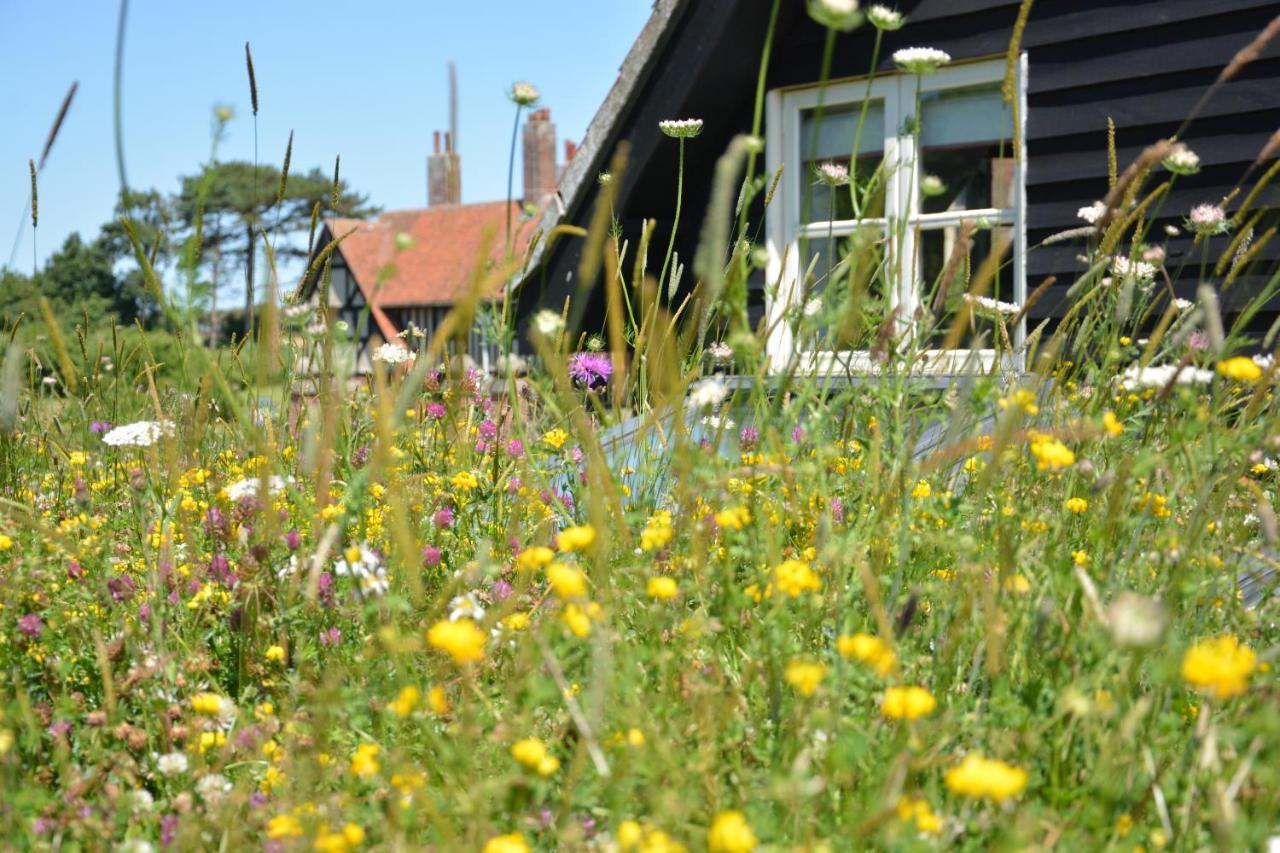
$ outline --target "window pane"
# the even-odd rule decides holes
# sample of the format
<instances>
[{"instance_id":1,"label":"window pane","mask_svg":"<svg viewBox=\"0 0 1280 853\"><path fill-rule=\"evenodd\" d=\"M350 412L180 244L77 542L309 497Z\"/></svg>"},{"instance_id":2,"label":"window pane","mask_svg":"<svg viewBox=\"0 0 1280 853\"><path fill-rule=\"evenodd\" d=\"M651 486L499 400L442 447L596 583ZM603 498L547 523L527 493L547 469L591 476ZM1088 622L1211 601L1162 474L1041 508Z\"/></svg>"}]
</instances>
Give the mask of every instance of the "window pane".
<instances>
[{"instance_id":1,"label":"window pane","mask_svg":"<svg viewBox=\"0 0 1280 853\"><path fill-rule=\"evenodd\" d=\"M999 83L921 94L921 184L922 210L927 213L996 207L1013 207L1012 182L1015 174L1013 156L1013 117L1011 107L1003 102ZM941 186L925 179L925 175L937 178Z\"/></svg>"},{"instance_id":2,"label":"window pane","mask_svg":"<svg viewBox=\"0 0 1280 853\"><path fill-rule=\"evenodd\" d=\"M802 285L794 319L797 345L806 351L862 350L870 347L882 322L887 315L887 303L884 231L878 226L867 226L846 237L802 239L798 244Z\"/></svg>"},{"instance_id":3,"label":"window pane","mask_svg":"<svg viewBox=\"0 0 1280 853\"><path fill-rule=\"evenodd\" d=\"M883 180L879 178L870 191L866 189L882 159L885 135L883 102L874 100L868 104L860 136L857 131L862 112L862 104L844 104L824 107L820 117L816 109L802 110L799 150L802 161L801 223L883 216ZM863 210L856 210L849 186L830 187L818 179L816 170L824 165L847 171L856 140L858 151L854 169L864 199L861 203ZM875 213L865 209L879 206Z\"/></svg>"},{"instance_id":4,"label":"window pane","mask_svg":"<svg viewBox=\"0 0 1280 853\"><path fill-rule=\"evenodd\" d=\"M992 254L993 248L1004 249L1005 254L985 290L985 299L969 305L972 309L958 339L952 342L959 348L1002 349L1008 346L996 321L1002 317L1007 327L1015 314L1012 277L1007 250L1012 234L1008 227L981 227L972 222L959 226L922 230L917 233L917 279L920 283L922 329L928 336L931 347L943 347L955 319L966 306L966 295L979 277L982 266Z\"/></svg>"}]
</instances>

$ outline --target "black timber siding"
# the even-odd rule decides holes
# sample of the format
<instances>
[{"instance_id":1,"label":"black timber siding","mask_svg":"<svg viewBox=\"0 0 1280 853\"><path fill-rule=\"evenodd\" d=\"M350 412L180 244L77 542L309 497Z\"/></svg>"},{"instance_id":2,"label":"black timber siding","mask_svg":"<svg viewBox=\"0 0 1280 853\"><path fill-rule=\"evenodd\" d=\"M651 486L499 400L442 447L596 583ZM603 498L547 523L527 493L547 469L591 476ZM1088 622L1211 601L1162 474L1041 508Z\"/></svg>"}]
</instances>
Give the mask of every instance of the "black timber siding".
<instances>
[{"instance_id":1,"label":"black timber siding","mask_svg":"<svg viewBox=\"0 0 1280 853\"><path fill-rule=\"evenodd\" d=\"M1038 247L1046 237L1083 224L1075 213L1107 192L1106 125L1109 116L1115 123L1121 170L1150 143L1174 134L1224 66L1280 12L1276 0L1036 0L1021 44L1029 56L1027 147L1028 161L1028 291L1052 275L1059 280L1032 311L1032 320L1062 313L1067 288L1080 269L1081 241ZM650 269L660 266L674 208L677 144L661 136L655 124L663 118L703 117L707 130L687 145L685 200L677 249L682 259L692 259L716 161L735 134L750 131L760 52L772 2L768 0L695 0L687 5L607 150L624 138L632 145L631 167L619 188L617 211L634 250L642 221L655 218L659 225L650 249ZM1179 180L1162 207L1155 235L1167 224L1180 225L1190 206L1227 197L1280 124L1280 43L1273 43L1232 81L1222 86L1180 136L1204 162L1200 175ZM1006 54L1018 8L1017 0L921 0L897 4L909 17L903 30L885 35L879 70L892 71L891 53L901 46L925 45L944 49L958 60ZM768 75L768 88L814 83L818 80L825 32L808 19L799 0L784 0ZM581 243L565 241L524 294L522 314L541 304L559 306L572 289ZM831 77L857 77L867 74L875 31L866 27L838 38ZM1229 309L1276 268L1280 246L1267 245L1226 301ZM1167 269L1198 269L1199 253L1185 236L1169 240ZM568 215L571 222L587 226L595 199L594 187ZM1268 188L1257 206L1280 208L1280 187ZM1193 276L1185 275L1175 287L1185 297L1194 289ZM600 319L599 299L594 299L588 322Z\"/></svg>"}]
</instances>

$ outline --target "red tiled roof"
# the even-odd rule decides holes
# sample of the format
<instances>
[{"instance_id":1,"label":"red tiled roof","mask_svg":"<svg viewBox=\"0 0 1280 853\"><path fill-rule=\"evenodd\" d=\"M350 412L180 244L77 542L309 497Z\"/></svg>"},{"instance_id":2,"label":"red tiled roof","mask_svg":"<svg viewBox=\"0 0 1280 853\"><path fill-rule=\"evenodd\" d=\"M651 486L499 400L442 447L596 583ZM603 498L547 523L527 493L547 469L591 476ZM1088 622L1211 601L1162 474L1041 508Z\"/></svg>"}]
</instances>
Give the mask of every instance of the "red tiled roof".
<instances>
[{"instance_id":1,"label":"red tiled roof","mask_svg":"<svg viewBox=\"0 0 1280 853\"><path fill-rule=\"evenodd\" d=\"M501 201L382 213L374 220L332 219L325 223L335 237L356 229L337 248L368 301L378 280L378 271L390 263L395 271L377 290L373 312L380 328L386 319L380 308L452 304L463 296L488 239L490 259L502 261L505 237L507 202ZM516 232L514 249L517 257L523 254L536 227L536 219L523 219L519 202L511 202L512 225ZM411 248L397 252L395 246L396 237L403 232L413 239ZM492 298L502 298L500 289Z\"/></svg>"}]
</instances>

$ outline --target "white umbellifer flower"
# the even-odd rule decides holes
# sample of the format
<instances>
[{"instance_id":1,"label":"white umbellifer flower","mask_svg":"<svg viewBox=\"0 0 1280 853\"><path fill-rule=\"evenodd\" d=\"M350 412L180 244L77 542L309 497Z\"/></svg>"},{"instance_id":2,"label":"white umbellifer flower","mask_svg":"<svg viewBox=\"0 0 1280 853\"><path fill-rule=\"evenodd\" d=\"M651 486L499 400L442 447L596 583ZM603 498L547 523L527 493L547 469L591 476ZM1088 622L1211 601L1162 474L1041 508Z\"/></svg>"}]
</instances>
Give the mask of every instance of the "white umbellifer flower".
<instances>
[{"instance_id":1,"label":"white umbellifer flower","mask_svg":"<svg viewBox=\"0 0 1280 853\"><path fill-rule=\"evenodd\" d=\"M946 190L946 184L936 175L929 174L924 176L921 180L921 192L924 197L935 197L943 194Z\"/></svg>"},{"instance_id":2,"label":"white umbellifer flower","mask_svg":"<svg viewBox=\"0 0 1280 853\"><path fill-rule=\"evenodd\" d=\"M823 310L823 300L819 297L813 297L806 301L802 308L803 317L810 318L817 316Z\"/></svg>"},{"instance_id":3,"label":"white umbellifer flower","mask_svg":"<svg viewBox=\"0 0 1280 853\"><path fill-rule=\"evenodd\" d=\"M339 576L352 576L363 580L374 577L381 566L381 557L366 544L360 546L349 548L338 561L335 566L335 574Z\"/></svg>"},{"instance_id":4,"label":"white umbellifer flower","mask_svg":"<svg viewBox=\"0 0 1280 853\"><path fill-rule=\"evenodd\" d=\"M925 47L911 47L898 50L893 55L893 60L898 67L909 72L919 74L927 73L937 70L937 68L950 62L952 57L944 51L938 49Z\"/></svg>"},{"instance_id":5,"label":"white umbellifer flower","mask_svg":"<svg viewBox=\"0 0 1280 853\"><path fill-rule=\"evenodd\" d=\"M102 436L103 443L115 447L131 446L136 447L147 447L155 443L161 436L173 434L174 428L172 423L165 421L140 421L113 428Z\"/></svg>"},{"instance_id":6,"label":"white umbellifer flower","mask_svg":"<svg viewBox=\"0 0 1280 853\"><path fill-rule=\"evenodd\" d=\"M1168 623L1168 611L1159 601L1131 592L1126 591L1118 596L1107 608L1107 624L1113 640L1121 648L1148 648L1154 646L1163 635Z\"/></svg>"},{"instance_id":7,"label":"white umbellifer flower","mask_svg":"<svg viewBox=\"0 0 1280 853\"><path fill-rule=\"evenodd\" d=\"M882 31L896 31L904 25L905 19L901 13L882 5L877 4L870 7L866 13L868 19L873 26Z\"/></svg>"},{"instance_id":8,"label":"white umbellifer flower","mask_svg":"<svg viewBox=\"0 0 1280 853\"><path fill-rule=\"evenodd\" d=\"M817 165L814 170L815 175L820 183L830 187L846 186L849 182L850 177L847 165L831 162L824 162Z\"/></svg>"},{"instance_id":9,"label":"white umbellifer flower","mask_svg":"<svg viewBox=\"0 0 1280 853\"><path fill-rule=\"evenodd\" d=\"M1132 277L1140 284L1153 281L1158 271L1153 264L1138 260L1132 261L1128 258L1123 256L1117 256L1112 260L1111 271L1115 277L1122 280Z\"/></svg>"},{"instance_id":10,"label":"white umbellifer flower","mask_svg":"<svg viewBox=\"0 0 1280 853\"><path fill-rule=\"evenodd\" d=\"M172 752L157 756L156 760L157 769L163 776L175 776L186 772L188 768L188 757L183 752Z\"/></svg>"},{"instance_id":11,"label":"white umbellifer flower","mask_svg":"<svg viewBox=\"0 0 1280 853\"><path fill-rule=\"evenodd\" d=\"M1107 207L1105 203L1101 201L1097 201L1086 207L1080 208L1077 212L1077 217L1091 225L1096 225L1106 213Z\"/></svg>"},{"instance_id":12,"label":"white umbellifer flower","mask_svg":"<svg viewBox=\"0 0 1280 853\"><path fill-rule=\"evenodd\" d=\"M533 328L541 335L548 338L556 337L564 330L564 320L560 314L551 310L545 309L538 312L533 319Z\"/></svg>"},{"instance_id":13,"label":"white umbellifer flower","mask_svg":"<svg viewBox=\"0 0 1280 853\"><path fill-rule=\"evenodd\" d=\"M1211 235L1221 233L1228 229L1225 211L1220 206L1206 203L1198 205L1191 210L1188 217L1188 227L1197 233L1203 235Z\"/></svg>"},{"instance_id":14,"label":"white umbellifer flower","mask_svg":"<svg viewBox=\"0 0 1280 853\"><path fill-rule=\"evenodd\" d=\"M227 499L233 503L237 503L246 497L255 496L259 493L261 479L257 477L251 477L240 480L226 487ZM272 475L267 478L267 496L273 496L279 493L290 481L278 475Z\"/></svg>"},{"instance_id":15,"label":"white umbellifer flower","mask_svg":"<svg viewBox=\"0 0 1280 853\"><path fill-rule=\"evenodd\" d=\"M199 778L195 785L196 791L203 800L211 806L220 803L225 796L232 791L233 785L226 777L219 773L210 773Z\"/></svg>"},{"instance_id":16,"label":"white umbellifer flower","mask_svg":"<svg viewBox=\"0 0 1280 853\"><path fill-rule=\"evenodd\" d=\"M1182 312L1188 311L1194 307L1194 303L1188 299L1176 298L1173 303L1176 309Z\"/></svg>"},{"instance_id":17,"label":"white umbellifer flower","mask_svg":"<svg viewBox=\"0 0 1280 853\"><path fill-rule=\"evenodd\" d=\"M965 301L971 305L976 312L992 315L1010 316L1018 314L1021 309L1019 305L996 300L985 296L976 296L967 293L962 296Z\"/></svg>"},{"instance_id":18,"label":"white umbellifer flower","mask_svg":"<svg viewBox=\"0 0 1280 853\"><path fill-rule=\"evenodd\" d=\"M540 92L533 84L523 81L519 81L512 84L509 96L511 100L521 106L530 106L537 102L541 96Z\"/></svg>"},{"instance_id":19,"label":"white umbellifer flower","mask_svg":"<svg viewBox=\"0 0 1280 853\"><path fill-rule=\"evenodd\" d=\"M1214 378L1211 371L1186 365L1180 369L1178 365L1153 365L1142 367L1136 365L1130 367L1119 377L1122 387L1127 390L1137 390L1149 388L1165 388L1177 376L1176 382L1180 385L1206 385Z\"/></svg>"},{"instance_id":20,"label":"white umbellifer flower","mask_svg":"<svg viewBox=\"0 0 1280 853\"><path fill-rule=\"evenodd\" d=\"M658 122L661 132L669 137L686 139L698 136L703 128L703 121L699 119L683 119L679 120L666 120Z\"/></svg>"},{"instance_id":21,"label":"white umbellifer flower","mask_svg":"<svg viewBox=\"0 0 1280 853\"><path fill-rule=\"evenodd\" d=\"M485 608L480 604L476 593L472 592L464 595L454 597L450 602L449 621L457 621L461 619L470 619L478 622L484 618Z\"/></svg>"},{"instance_id":22,"label":"white umbellifer flower","mask_svg":"<svg viewBox=\"0 0 1280 853\"><path fill-rule=\"evenodd\" d=\"M729 345L723 342L715 342L708 347L707 352L714 361L718 363L726 363L732 360L733 356L733 350Z\"/></svg>"},{"instance_id":23,"label":"white umbellifer flower","mask_svg":"<svg viewBox=\"0 0 1280 853\"><path fill-rule=\"evenodd\" d=\"M728 387L722 382L713 378L705 378L693 384L690 388L688 400L688 406L693 409L705 409L718 407L727 398L729 391Z\"/></svg>"},{"instance_id":24,"label":"white umbellifer flower","mask_svg":"<svg viewBox=\"0 0 1280 853\"><path fill-rule=\"evenodd\" d=\"M414 359L415 355L406 348L394 343L384 343L376 349L373 355L373 360L393 365L403 364Z\"/></svg>"},{"instance_id":25,"label":"white umbellifer flower","mask_svg":"<svg viewBox=\"0 0 1280 853\"><path fill-rule=\"evenodd\" d=\"M1164 168L1177 175L1195 175L1200 169L1200 158L1183 144L1178 143L1173 150L1163 161Z\"/></svg>"},{"instance_id":26,"label":"white umbellifer flower","mask_svg":"<svg viewBox=\"0 0 1280 853\"><path fill-rule=\"evenodd\" d=\"M733 419L726 416L704 416L701 420L701 425L713 431L730 430L736 426L736 422Z\"/></svg>"},{"instance_id":27,"label":"white umbellifer flower","mask_svg":"<svg viewBox=\"0 0 1280 853\"><path fill-rule=\"evenodd\" d=\"M824 26L847 32L853 29L861 23L858 0L809 0L808 9L810 16L818 23Z\"/></svg>"}]
</instances>

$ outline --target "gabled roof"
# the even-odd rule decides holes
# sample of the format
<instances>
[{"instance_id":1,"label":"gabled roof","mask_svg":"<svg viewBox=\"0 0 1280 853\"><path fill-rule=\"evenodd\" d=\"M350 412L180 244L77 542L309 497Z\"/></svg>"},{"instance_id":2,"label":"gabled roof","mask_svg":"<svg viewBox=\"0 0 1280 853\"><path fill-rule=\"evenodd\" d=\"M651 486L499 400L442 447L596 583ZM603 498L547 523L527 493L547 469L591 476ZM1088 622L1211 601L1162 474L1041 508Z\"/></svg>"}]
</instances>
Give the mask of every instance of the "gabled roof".
<instances>
[{"instance_id":1,"label":"gabled roof","mask_svg":"<svg viewBox=\"0 0 1280 853\"><path fill-rule=\"evenodd\" d=\"M523 254L535 229L534 221L523 217L520 203L502 201L387 212L371 220L336 218L324 222L331 236L338 237L353 231L336 248L362 292L378 313L393 307L450 305L465 295L468 283L487 245L489 257L494 263L502 261L508 208L515 231L515 256ZM412 239L411 247L397 252L396 238L405 233ZM378 287L379 271L390 265L391 275Z\"/></svg>"}]
</instances>

